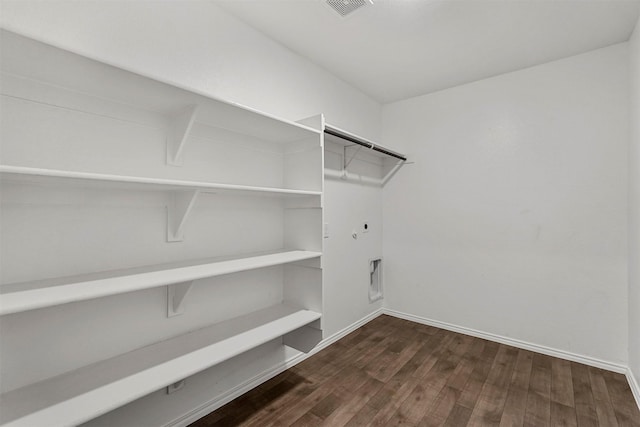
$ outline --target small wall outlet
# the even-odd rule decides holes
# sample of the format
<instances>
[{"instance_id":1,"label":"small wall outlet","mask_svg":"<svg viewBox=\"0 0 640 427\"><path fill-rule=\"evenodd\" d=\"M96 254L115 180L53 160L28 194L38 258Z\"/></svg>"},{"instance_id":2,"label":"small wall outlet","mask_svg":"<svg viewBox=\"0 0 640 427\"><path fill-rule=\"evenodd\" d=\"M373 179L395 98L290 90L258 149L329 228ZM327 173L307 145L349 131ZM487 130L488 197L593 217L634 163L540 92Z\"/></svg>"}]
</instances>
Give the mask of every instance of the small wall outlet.
<instances>
[{"instance_id":1,"label":"small wall outlet","mask_svg":"<svg viewBox=\"0 0 640 427\"><path fill-rule=\"evenodd\" d=\"M166 387L166 394L171 394L176 392L184 388L185 384L185 380L183 379Z\"/></svg>"},{"instance_id":2,"label":"small wall outlet","mask_svg":"<svg viewBox=\"0 0 640 427\"><path fill-rule=\"evenodd\" d=\"M368 232L370 228L370 224L368 222L364 222L362 227L362 231L363 233L367 233Z\"/></svg>"}]
</instances>

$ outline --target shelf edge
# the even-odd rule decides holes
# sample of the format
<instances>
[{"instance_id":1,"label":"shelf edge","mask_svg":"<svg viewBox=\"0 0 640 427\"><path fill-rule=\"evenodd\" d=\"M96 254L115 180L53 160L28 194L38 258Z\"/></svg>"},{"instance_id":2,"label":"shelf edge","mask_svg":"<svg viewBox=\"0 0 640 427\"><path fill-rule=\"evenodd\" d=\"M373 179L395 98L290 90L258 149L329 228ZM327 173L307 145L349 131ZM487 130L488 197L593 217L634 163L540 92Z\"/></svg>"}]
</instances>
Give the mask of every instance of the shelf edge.
<instances>
[{"instance_id":1,"label":"shelf edge","mask_svg":"<svg viewBox=\"0 0 640 427\"><path fill-rule=\"evenodd\" d=\"M107 278L72 283L0 294L0 316L69 303L104 297L169 285L182 282L195 280L290 263L314 258L322 256L321 252L303 251L290 251L278 253L196 265ZM133 286L130 281L144 281ZM253 261L250 265L242 266L247 261ZM289 256L283 259L284 254Z\"/></svg>"},{"instance_id":2,"label":"shelf edge","mask_svg":"<svg viewBox=\"0 0 640 427\"><path fill-rule=\"evenodd\" d=\"M287 189L285 188L251 186L231 184L212 183L201 181L192 181L142 177L96 173L37 168L22 166L0 165L0 174L5 175L13 175L29 177L72 179L96 182L112 182L124 184L132 184L156 186L164 187L168 190L177 189L192 189L211 190L223 190L245 192L281 194L286 195L317 196L321 195L321 191Z\"/></svg>"},{"instance_id":3,"label":"shelf edge","mask_svg":"<svg viewBox=\"0 0 640 427\"><path fill-rule=\"evenodd\" d=\"M289 333L321 318L321 314L310 310L297 310L265 323L256 326L238 334L127 376L65 400L8 421L1 427L29 427L35 425L75 425L85 422L177 381L216 365L278 337ZM270 308L287 307L283 305Z\"/></svg>"}]
</instances>

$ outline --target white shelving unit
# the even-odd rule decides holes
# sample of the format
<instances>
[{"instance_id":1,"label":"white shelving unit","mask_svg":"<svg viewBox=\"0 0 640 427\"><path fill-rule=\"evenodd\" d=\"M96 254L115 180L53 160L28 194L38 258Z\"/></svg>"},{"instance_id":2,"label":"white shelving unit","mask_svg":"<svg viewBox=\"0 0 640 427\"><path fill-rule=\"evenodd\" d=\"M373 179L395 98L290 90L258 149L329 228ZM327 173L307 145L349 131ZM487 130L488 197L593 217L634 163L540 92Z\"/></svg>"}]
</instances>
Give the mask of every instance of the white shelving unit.
<instances>
[{"instance_id":1,"label":"white shelving unit","mask_svg":"<svg viewBox=\"0 0 640 427\"><path fill-rule=\"evenodd\" d=\"M6 182L14 181L25 183L50 184L55 180L56 185L86 186L91 185L98 187L106 187L135 190L137 189L167 191L177 190L182 191L199 191L205 193L220 193L244 195L261 195L285 197L290 196L321 196L321 191L315 191L240 185L155 178L116 175L45 169L16 166L0 165L0 178Z\"/></svg>"},{"instance_id":2,"label":"white shelving unit","mask_svg":"<svg viewBox=\"0 0 640 427\"><path fill-rule=\"evenodd\" d=\"M7 427L20 427L74 425L82 423L145 395L233 357L256 346L305 326L321 318L321 313L278 305L151 345L5 394L0 404L0 422Z\"/></svg>"},{"instance_id":3,"label":"white shelving unit","mask_svg":"<svg viewBox=\"0 0 640 427\"><path fill-rule=\"evenodd\" d=\"M115 67L4 30L0 35L1 106L3 125L0 129L1 240L0 329L1 369L0 426L73 425L87 421L202 371L234 388L273 368L274 342L284 348L308 351L322 339L323 287L322 271L323 177L323 120L321 116L293 122ZM254 361L250 370L241 363L249 352ZM224 361L224 370L215 370ZM158 293L165 286L166 296Z\"/></svg>"},{"instance_id":4,"label":"white shelving unit","mask_svg":"<svg viewBox=\"0 0 640 427\"><path fill-rule=\"evenodd\" d=\"M15 313L68 303L162 286L181 284L205 278L296 262L320 257L322 253L307 251L289 251L286 252L220 261L200 261L196 264L185 266L154 266L130 269L125 271L97 273L69 278L47 280L4 285L0 291L0 315Z\"/></svg>"}]
</instances>

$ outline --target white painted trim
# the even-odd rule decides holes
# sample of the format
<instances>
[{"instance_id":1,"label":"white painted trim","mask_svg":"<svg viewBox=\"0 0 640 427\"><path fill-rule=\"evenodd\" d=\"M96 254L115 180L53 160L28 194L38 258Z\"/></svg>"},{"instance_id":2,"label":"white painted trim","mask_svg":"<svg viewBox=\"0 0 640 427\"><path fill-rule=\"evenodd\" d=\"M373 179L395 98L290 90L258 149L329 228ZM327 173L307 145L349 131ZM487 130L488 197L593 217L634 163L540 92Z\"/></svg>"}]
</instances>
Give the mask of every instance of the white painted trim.
<instances>
[{"instance_id":1,"label":"white painted trim","mask_svg":"<svg viewBox=\"0 0 640 427\"><path fill-rule=\"evenodd\" d=\"M385 314L411 321L452 331L548 355L616 372L625 374L637 403L640 408L640 387L631 370L626 366L572 353L480 331L447 323L408 314L385 308L380 308L356 322L320 342L309 354L302 353L254 377L212 400L205 403L192 411L165 425L165 427L185 427L270 379L301 362L342 338L380 315Z\"/></svg>"},{"instance_id":2,"label":"white painted trim","mask_svg":"<svg viewBox=\"0 0 640 427\"><path fill-rule=\"evenodd\" d=\"M423 324L488 340L539 353L566 360L572 361L618 373L626 374L628 370L627 366L587 356L577 354L532 343L489 333L444 322L413 315L385 308L382 313L388 315Z\"/></svg>"},{"instance_id":3,"label":"white painted trim","mask_svg":"<svg viewBox=\"0 0 640 427\"><path fill-rule=\"evenodd\" d=\"M280 364L268 369L217 397L201 405L190 412L166 424L165 427L185 427L235 399L245 393L310 357L379 316L384 313L384 309L380 308L329 337L320 342L313 350L308 353L301 353Z\"/></svg>"},{"instance_id":4,"label":"white painted trim","mask_svg":"<svg viewBox=\"0 0 640 427\"><path fill-rule=\"evenodd\" d=\"M628 382L637 405L640 410L640 386L631 369L632 368L627 368L626 375Z\"/></svg>"}]
</instances>

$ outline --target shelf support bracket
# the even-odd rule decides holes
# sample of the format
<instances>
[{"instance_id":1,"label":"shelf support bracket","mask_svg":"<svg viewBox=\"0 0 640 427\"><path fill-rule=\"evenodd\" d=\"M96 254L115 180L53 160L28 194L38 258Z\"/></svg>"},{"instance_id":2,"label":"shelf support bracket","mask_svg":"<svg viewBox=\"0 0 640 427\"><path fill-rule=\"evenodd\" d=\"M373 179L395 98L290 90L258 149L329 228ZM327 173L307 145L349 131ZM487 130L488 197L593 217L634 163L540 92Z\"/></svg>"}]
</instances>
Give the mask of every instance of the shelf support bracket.
<instances>
[{"instance_id":1,"label":"shelf support bracket","mask_svg":"<svg viewBox=\"0 0 640 427\"><path fill-rule=\"evenodd\" d=\"M184 227L200 193L200 190L195 190L191 191L174 191L171 196L172 198L167 208L167 242L179 242L184 240Z\"/></svg>"},{"instance_id":2,"label":"shelf support bracket","mask_svg":"<svg viewBox=\"0 0 640 427\"><path fill-rule=\"evenodd\" d=\"M192 287L193 281L190 281L181 283L169 285L167 287L167 317L172 317L183 314L185 310L184 303L185 298L187 294Z\"/></svg>"},{"instance_id":3,"label":"shelf support bracket","mask_svg":"<svg viewBox=\"0 0 640 427\"><path fill-rule=\"evenodd\" d=\"M167 137L167 165L180 166L182 165L182 157L190 131L195 121L197 113L197 105L191 105L174 117L169 127Z\"/></svg>"}]
</instances>

